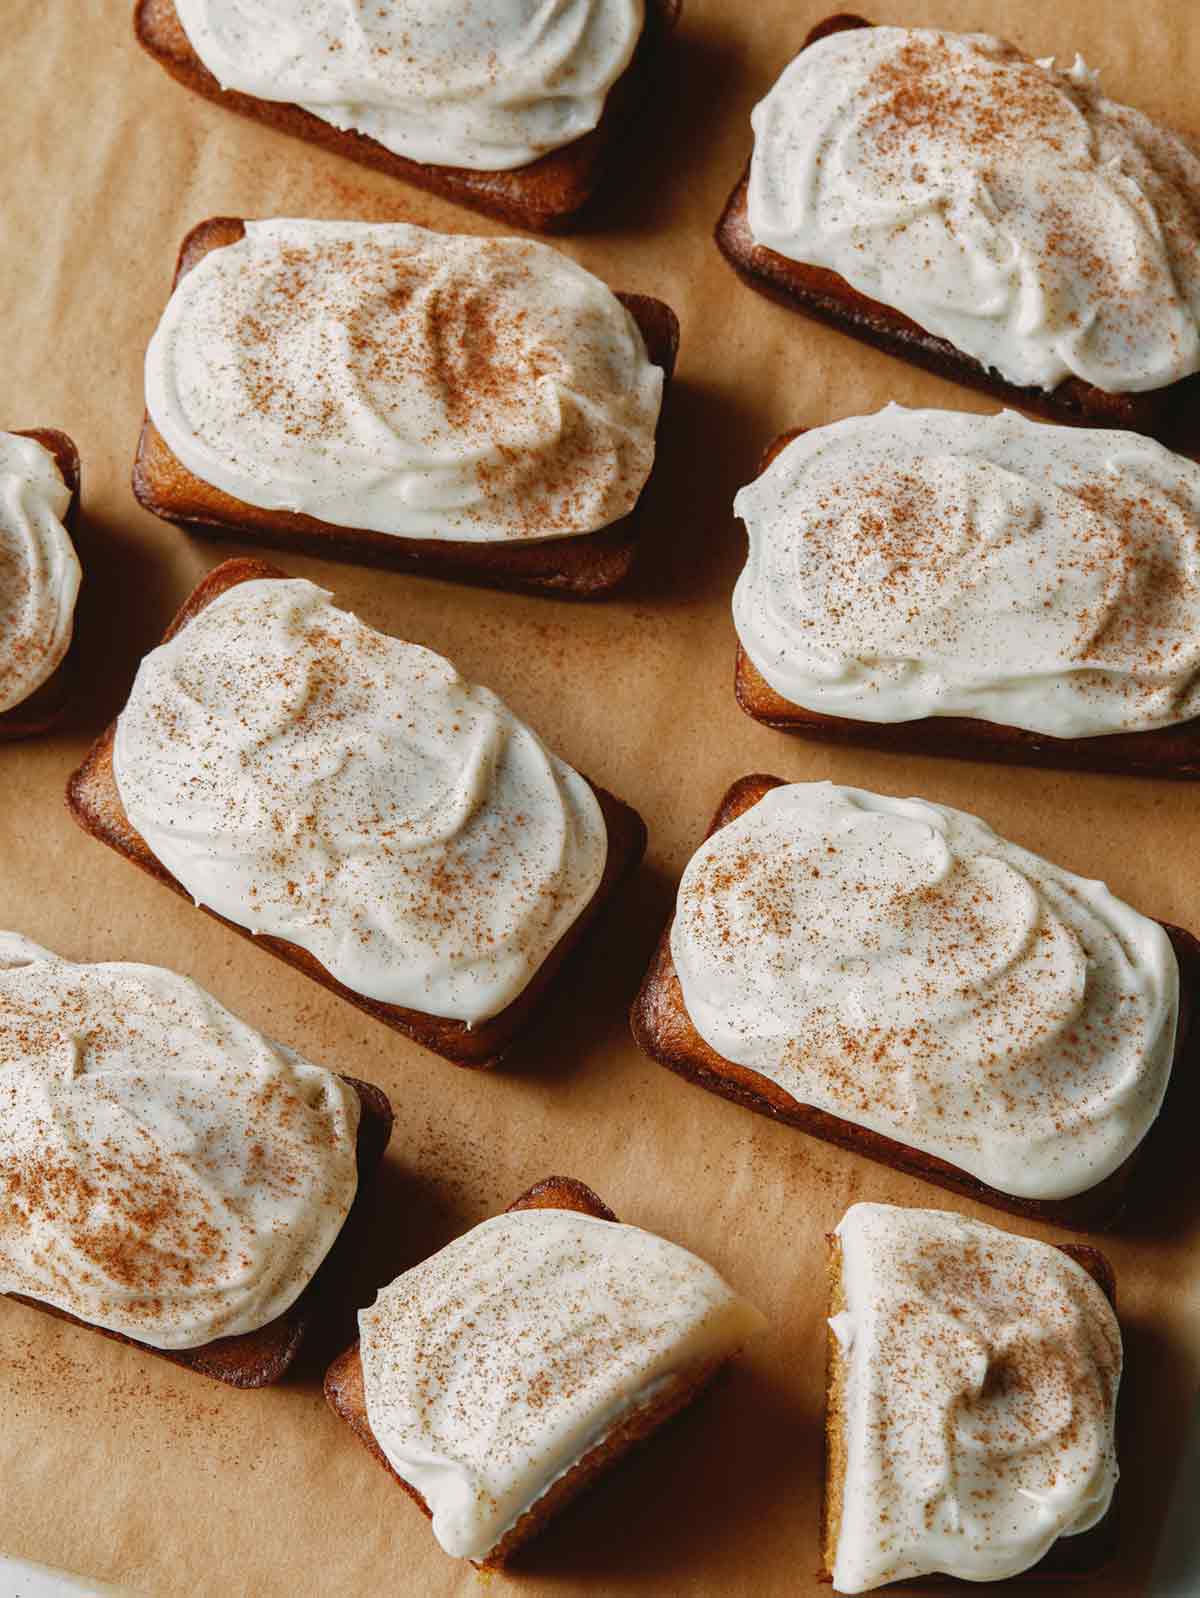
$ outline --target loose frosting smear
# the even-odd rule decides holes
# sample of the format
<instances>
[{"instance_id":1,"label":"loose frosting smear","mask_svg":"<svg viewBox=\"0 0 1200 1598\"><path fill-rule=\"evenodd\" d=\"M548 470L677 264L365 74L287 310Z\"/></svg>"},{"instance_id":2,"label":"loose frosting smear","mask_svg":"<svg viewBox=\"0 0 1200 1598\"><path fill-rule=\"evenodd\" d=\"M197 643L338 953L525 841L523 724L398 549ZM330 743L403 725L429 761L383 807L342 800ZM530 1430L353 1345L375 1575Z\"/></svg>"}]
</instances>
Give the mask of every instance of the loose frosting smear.
<instances>
[{"instance_id":1,"label":"loose frosting smear","mask_svg":"<svg viewBox=\"0 0 1200 1598\"><path fill-rule=\"evenodd\" d=\"M1005 1579L1030 1569L1058 1538L1085 1532L1105 1517L1118 1476L1114 1429L1123 1350L1118 1322L1107 1297L1087 1271L1057 1248L952 1213L867 1203L851 1206L838 1228L844 1309L830 1321L844 1358L845 1481L833 1574L834 1591L859 1594L885 1584L939 1572L974 1582Z\"/></svg>"},{"instance_id":2,"label":"loose frosting smear","mask_svg":"<svg viewBox=\"0 0 1200 1598\"><path fill-rule=\"evenodd\" d=\"M726 1059L760 1072L796 1099L935 1155L1009 1195L1057 1200L1085 1191L1113 1172L1138 1146L1161 1107L1172 1065L1179 1004L1178 966L1166 931L1119 900L1100 882L1085 880L1001 838L972 815L916 799L900 800L826 782L779 786L701 845L682 877L670 942L686 1008L700 1036Z\"/></svg>"},{"instance_id":3,"label":"loose frosting smear","mask_svg":"<svg viewBox=\"0 0 1200 1598\"><path fill-rule=\"evenodd\" d=\"M149 415L177 458L202 480L254 506L304 513L333 524L413 538L468 541L535 541L594 532L632 511L652 468L664 373L650 361L637 322L603 282L548 245L530 241L445 235L410 225L275 220L247 223L244 238L206 254L178 283L146 353L146 396Z\"/></svg>"},{"instance_id":4,"label":"loose frosting smear","mask_svg":"<svg viewBox=\"0 0 1200 1598\"><path fill-rule=\"evenodd\" d=\"M63 522L72 498L52 453L35 440L9 433L0 433L0 714L24 702L53 675L64 658L72 638L75 606L81 579L78 557Z\"/></svg>"},{"instance_id":5,"label":"loose frosting smear","mask_svg":"<svg viewBox=\"0 0 1200 1598\"><path fill-rule=\"evenodd\" d=\"M357 994L472 1024L498 1013L518 996L600 886L607 854L607 826L589 783L557 757L488 690L468 684L448 661L427 649L381 634L330 603L327 593L304 580L258 579L232 586L143 661L116 730L113 770L127 816L152 850L197 901L242 926L298 943Z\"/></svg>"},{"instance_id":6,"label":"loose frosting smear","mask_svg":"<svg viewBox=\"0 0 1200 1598\"><path fill-rule=\"evenodd\" d=\"M1200 466L1136 434L1029 423L1011 411L990 417L889 406L881 412L810 430L795 440L734 501L751 537L749 558L734 592L733 613L741 644L769 685L791 702L819 713L885 724L933 716L968 716L1064 738L1150 730L1200 716Z\"/></svg>"},{"instance_id":7,"label":"loose frosting smear","mask_svg":"<svg viewBox=\"0 0 1200 1598\"><path fill-rule=\"evenodd\" d=\"M1072 375L1109 392L1154 390L1200 369L1200 155L1193 144L1134 109L1106 98L1079 57L1068 71L1031 58L993 36L875 26L833 34L801 51L752 115L755 137L748 200L754 240L796 261L836 271L855 289L897 310L1016 384L1050 389Z\"/></svg>"},{"instance_id":8,"label":"loose frosting smear","mask_svg":"<svg viewBox=\"0 0 1200 1598\"><path fill-rule=\"evenodd\" d=\"M512 1211L486 1221L390 1284L359 1317L366 1406L371 1429L394 1470L425 1497L437 1540L449 1554L480 1559L494 1548L534 1502L638 1405L653 1398L673 1376L688 1377L707 1362L724 1359L764 1324L761 1314L732 1291L710 1266L679 1246L636 1228L560 1209Z\"/></svg>"},{"instance_id":9,"label":"loose frosting smear","mask_svg":"<svg viewBox=\"0 0 1200 1598\"><path fill-rule=\"evenodd\" d=\"M307 1286L342 1228L357 1189L355 1146L360 1100L344 1082L238 1020L196 984L161 967L124 963L77 964L60 958L14 933L0 932L0 1251L0 1291L24 1294L157 1348L179 1350L255 1330L282 1314Z\"/></svg>"},{"instance_id":10,"label":"loose frosting smear","mask_svg":"<svg viewBox=\"0 0 1200 1598\"><path fill-rule=\"evenodd\" d=\"M644 0L410 0L176 0L176 11L193 48L224 89L297 104L333 126L367 135L401 157L430 164L484 170L505 170L523 166L591 131L599 123L609 91L629 64L644 26Z\"/></svg>"}]
</instances>

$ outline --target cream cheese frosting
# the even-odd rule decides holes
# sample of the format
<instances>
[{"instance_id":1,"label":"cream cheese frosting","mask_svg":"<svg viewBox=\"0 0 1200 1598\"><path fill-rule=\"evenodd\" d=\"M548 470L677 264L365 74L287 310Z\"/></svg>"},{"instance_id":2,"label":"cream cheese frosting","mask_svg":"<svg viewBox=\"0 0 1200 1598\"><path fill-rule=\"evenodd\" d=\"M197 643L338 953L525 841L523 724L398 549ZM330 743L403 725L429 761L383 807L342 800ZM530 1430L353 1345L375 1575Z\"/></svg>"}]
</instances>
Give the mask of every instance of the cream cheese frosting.
<instances>
[{"instance_id":1,"label":"cream cheese frosting","mask_svg":"<svg viewBox=\"0 0 1200 1598\"><path fill-rule=\"evenodd\" d=\"M1103 883L1083 879L1002 838L972 815L917 799L897 799L825 782L779 786L704 842L683 873L669 942L686 1009L700 1036L722 1056L773 1080L793 1098L940 1158L1004 1193L1032 1199L1061 1200L1094 1187L1133 1154L1159 1112L1172 1066L1179 1005L1178 964L1164 928L1118 900Z\"/></svg>"},{"instance_id":2,"label":"cream cheese frosting","mask_svg":"<svg viewBox=\"0 0 1200 1598\"><path fill-rule=\"evenodd\" d=\"M665 374L649 360L637 322L604 283L552 247L535 241L445 235L407 224L273 220L247 223L244 238L208 253L179 280L146 353L145 376L148 414L179 461L204 481L254 506L304 513L333 524L413 538L477 542L568 537L596 531L632 511L651 470Z\"/></svg>"},{"instance_id":3,"label":"cream cheese frosting","mask_svg":"<svg viewBox=\"0 0 1200 1598\"><path fill-rule=\"evenodd\" d=\"M759 673L786 699L814 712L884 724L932 716L968 716L1067 739L1148 730L1200 716L1200 466L1136 434L1034 424L1009 411L990 417L888 405L883 411L811 430L792 441L734 502L751 538L748 560L734 591L733 614L740 641Z\"/></svg>"},{"instance_id":4,"label":"cream cheese frosting","mask_svg":"<svg viewBox=\"0 0 1200 1598\"><path fill-rule=\"evenodd\" d=\"M1134 109L1107 99L1080 59L1067 71L989 36L876 26L835 33L802 50L752 114L755 139L747 201L754 240L791 259L837 272L856 290L895 309L1017 385L1051 389L1070 376L1110 392L1155 390L1200 369L1200 155L1194 145Z\"/></svg>"},{"instance_id":5,"label":"cream cheese frosting","mask_svg":"<svg viewBox=\"0 0 1200 1598\"><path fill-rule=\"evenodd\" d=\"M288 939L313 954L337 980L366 997L473 1024L493 1016L515 999L592 898L602 878L607 852L607 825L590 784L556 756L489 690L468 684L448 661L427 649L379 633L332 604L327 593L304 580L258 579L229 588L143 661L117 726L112 767L127 816L154 853L197 901L244 927Z\"/></svg>"},{"instance_id":6,"label":"cream cheese frosting","mask_svg":"<svg viewBox=\"0 0 1200 1598\"><path fill-rule=\"evenodd\" d=\"M75 606L81 579L80 565L71 539L62 522L72 499L52 453L34 439L0 432L0 715L24 702L53 675L66 654L72 638Z\"/></svg>"},{"instance_id":7,"label":"cream cheese frosting","mask_svg":"<svg viewBox=\"0 0 1200 1598\"><path fill-rule=\"evenodd\" d=\"M268 100L295 103L335 127L367 135L397 155L423 163L481 170L505 170L523 166L591 131L600 121L608 93L632 58L644 24L644 0L391 0L384 6L373 0L175 0L177 13L192 46L222 87Z\"/></svg>"},{"instance_id":8,"label":"cream cheese frosting","mask_svg":"<svg viewBox=\"0 0 1200 1598\"><path fill-rule=\"evenodd\" d=\"M490 1218L393 1282L359 1316L366 1407L371 1430L395 1472L420 1492L431 1512L434 1535L450 1555L485 1557L536 1501L629 1413L678 1376L686 1378L708 1362L725 1358L765 1323L759 1312L735 1294L710 1266L679 1246L637 1228L565 1210L531 1209Z\"/></svg>"},{"instance_id":9,"label":"cream cheese frosting","mask_svg":"<svg viewBox=\"0 0 1200 1598\"><path fill-rule=\"evenodd\" d=\"M1058 1538L1085 1532L1105 1517L1118 1477L1114 1428L1122 1359L1121 1331L1106 1295L1084 1268L1056 1247L947 1212L865 1203L850 1207L838 1228L844 1308L830 1323L844 1354L845 1479L833 1574L834 1591L858 1594L888 1583L939 1572L974 1582L1004 1579L1029 1570Z\"/></svg>"},{"instance_id":10,"label":"cream cheese frosting","mask_svg":"<svg viewBox=\"0 0 1200 1598\"><path fill-rule=\"evenodd\" d=\"M0 932L0 1191L0 1291L23 1294L156 1348L179 1351L257 1329L283 1313L307 1286L341 1229L356 1194L357 1096L346 1083L242 1023L195 983L161 967L128 963L75 964L11 932Z\"/></svg>"}]
</instances>

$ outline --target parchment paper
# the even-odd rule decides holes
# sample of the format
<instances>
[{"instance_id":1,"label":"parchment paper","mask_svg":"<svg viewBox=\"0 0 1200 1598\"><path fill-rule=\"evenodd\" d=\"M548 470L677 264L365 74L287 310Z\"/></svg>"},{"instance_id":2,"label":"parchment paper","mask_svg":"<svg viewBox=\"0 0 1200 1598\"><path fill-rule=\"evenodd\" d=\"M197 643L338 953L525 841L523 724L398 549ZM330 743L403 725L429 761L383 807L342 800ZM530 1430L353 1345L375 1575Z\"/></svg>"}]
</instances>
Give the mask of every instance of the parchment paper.
<instances>
[{"instance_id":1,"label":"parchment paper","mask_svg":"<svg viewBox=\"0 0 1200 1598\"><path fill-rule=\"evenodd\" d=\"M208 920L76 830L62 807L63 782L91 739L123 701L136 664L200 574L235 547L195 542L137 508L127 482L142 410L141 363L184 230L210 214L399 218L475 233L498 227L190 97L135 47L128 0L3 1L3 120L8 178L0 222L0 425L65 427L80 445L84 478L83 696L66 732L0 750L0 922L74 958L157 960L196 978L239 1014L326 1065L380 1082L398 1114L357 1299L552 1171L585 1179L624 1217L702 1253L768 1313L772 1324L713 1395L560 1518L530 1551L519 1583L527 1594L815 1594L823 1368L822 1236L856 1198L973 1207L721 1102L642 1058L628 1036L626 1010L670 905L675 880L728 782L749 771L843 781L957 805L1163 918L1199 925L1196 787L830 750L757 727L734 706L729 595L743 550L730 499L774 434L899 401L991 410L995 405L770 305L736 282L711 243L711 228L750 148L749 110L832 0L687 0L674 66L606 213L562 247L617 287L659 294L679 311L684 338L649 506L650 545L637 586L625 599L587 607L294 558L285 561L377 626L433 646L497 690L569 760L640 808L650 827L649 857L542 1024L503 1075L456 1071ZM322 1403L321 1365L350 1334L349 1315L312 1344L293 1380L276 1389L242 1394L0 1299L0 1548L160 1595L473 1594L483 1580L439 1551L425 1521ZM1198 1376L1200 1224L1190 1108L1176 1112L1145 1172L1143 1214L1106 1246L1116 1266L1127 1349L1119 1564L1086 1590L1127 1597L1144 1589ZM1038 54L1084 52L1116 96L1199 132L1200 33L1193 5L1165 0L870 0L874 18L1002 31ZM984 1218L1039 1235L1055 1235L979 1208Z\"/></svg>"}]
</instances>

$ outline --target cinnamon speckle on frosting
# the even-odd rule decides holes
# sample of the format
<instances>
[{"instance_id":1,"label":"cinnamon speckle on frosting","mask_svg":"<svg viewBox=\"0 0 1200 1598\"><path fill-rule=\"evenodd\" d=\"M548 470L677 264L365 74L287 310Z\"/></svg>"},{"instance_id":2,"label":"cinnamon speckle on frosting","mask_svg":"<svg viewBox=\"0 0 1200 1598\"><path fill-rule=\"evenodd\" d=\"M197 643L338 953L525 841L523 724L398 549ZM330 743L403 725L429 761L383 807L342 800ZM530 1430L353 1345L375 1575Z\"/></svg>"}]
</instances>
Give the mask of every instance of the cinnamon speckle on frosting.
<instances>
[{"instance_id":1,"label":"cinnamon speckle on frosting","mask_svg":"<svg viewBox=\"0 0 1200 1598\"><path fill-rule=\"evenodd\" d=\"M1002 1192L1033 1198L1062 1198L1090 1189L1118 1168L1139 1144L1158 1112L1172 1065L1178 1006L1178 970L1166 933L1107 892L1000 838L974 817L940 806L817 783L780 786L710 837L689 863L680 885L670 947L688 1014L702 1038L724 1058L759 1071L796 1099L948 1161Z\"/></svg>"},{"instance_id":2,"label":"cinnamon speckle on frosting","mask_svg":"<svg viewBox=\"0 0 1200 1598\"><path fill-rule=\"evenodd\" d=\"M24 702L49 680L64 658L73 634L74 609L81 577L78 559L63 522L71 497L52 453L36 440L10 433L0 433L0 715Z\"/></svg>"},{"instance_id":3,"label":"cinnamon speckle on frosting","mask_svg":"<svg viewBox=\"0 0 1200 1598\"><path fill-rule=\"evenodd\" d=\"M845 1456L833 1577L836 1591L854 1593L937 1572L974 1580L1005 1579L1032 1568L1057 1538L1084 1531L1105 1516L1117 1477L1114 1425L1122 1358L1120 1327L1103 1291L1081 1266L1057 1248L943 1211L856 1203L837 1227L843 1307L832 1322L845 1368L838 1421Z\"/></svg>"},{"instance_id":4,"label":"cinnamon speckle on frosting","mask_svg":"<svg viewBox=\"0 0 1200 1598\"><path fill-rule=\"evenodd\" d=\"M12 933L0 933L0 1289L19 1292L159 1348L189 1348L260 1327L284 1311L306 1286L340 1230L356 1192L357 1096L341 1080L269 1042L186 979L157 967L115 964L78 965L54 957Z\"/></svg>"},{"instance_id":5,"label":"cinnamon speckle on frosting","mask_svg":"<svg viewBox=\"0 0 1200 1598\"><path fill-rule=\"evenodd\" d=\"M593 532L625 516L635 505L652 465L664 372L649 361L639 328L607 286L555 250L536 242L441 235L410 225L274 221L247 223L245 238L208 253L178 284L146 356L147 409L172 451L204 480L251 504L312 515L333 524L415 538L485 542L543 540Z\"/></svg>"},{"instance_id":6,"label":"cinnamon speckle on frosting","mask_svg":"<svg viewBox=\"0 0 1200 1598\"><path fill-rule=\"evenodd\" d=\"M495 1014L518 996L598 889L607 856L607 828L591 785L556 757L490 691L465 683L449 662L427 650L378 633L332 605L322 591L302 580L257 580L227 590L144 662L117 728L113 767L126 811L154 852L198 900L252 930L283 936L313 953L338 981L372 998L472 1024Z\"/></svg>"}]
</instances>

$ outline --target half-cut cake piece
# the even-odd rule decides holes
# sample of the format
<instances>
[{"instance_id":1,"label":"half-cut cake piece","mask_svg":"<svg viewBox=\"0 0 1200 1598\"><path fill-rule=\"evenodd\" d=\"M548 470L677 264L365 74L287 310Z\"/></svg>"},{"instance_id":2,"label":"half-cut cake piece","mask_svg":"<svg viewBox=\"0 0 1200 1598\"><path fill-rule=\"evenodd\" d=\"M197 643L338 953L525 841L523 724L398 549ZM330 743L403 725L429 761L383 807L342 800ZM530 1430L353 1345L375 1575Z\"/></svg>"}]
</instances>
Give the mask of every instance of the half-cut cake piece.
<instances>
[{"instance_id":1,"label":"half-cut cake piece","mask_svg":"<svg viewBox=\"0 0 1200 1598\"><path fill-rule=\"evenodd\" d=\"M1113 1224L1127 1200L1136 1161L1157 1118L1173 1071L1188 1050L1200 972L1200 945L1190 934L1142 916L1097 882L1083 879L998 836L976 816L918 799L898 799L823 782L795 784L755 775L733 785L681 879L676 906L632 1011L634 1037L649 1056L709 1090L891 1166L1008 1210L1082 1228Z\"/></svg>"},{"instance_id":2,"label":"half-cut cake piece","mask_svg":"<svg viewBox=\"0 0 1200 1598\"><path fill-rule=\"evenodd\" d=\"M783 435L768 449L759 478L740 491L734 505L749 531L749 558L734 590L733 613L739 640L735 691L743 710L768 725L825 740L956 756L1190 778L1200 777L1200 466L1135 433L1029 423L1013 411L987 416L890 406L877 413Z\"/></svg>"},{"instance_id":3,"label":"half-cut cake piece","mask_svg":"<svg viewBox=\"0 0 1200 1598\"><path fill-rule=\"evenodd\" d=\"M195 228L182 245L173 293L145 355L146 415L133 474L134 493L148 510L197 533L496 585L588 597L606 594L628 577L642 533L638 506L654 464L661 403L678 347L678 322L665 303L642 295L621 295L556 249L536 241L443 234L407 224L217 218Z\"/></svg>"},{"instance_id":4,"label":"half-cut cake piece","mask_svg":"<svg viewBox=\"0 0 1200 1598\"><path fill-rule=\"evenodd\" d=\"M77 449L69 436L52 428L0 433L0 742L43 732L57 721L69 703L73 680L71 653L76 602L81 582L81 569L73 539L79 508L80 467Z\"/></svg>"},{"instance_id":5,"label":"half-cut cake piece","mask_svg":"<svg viewBox=\"0 0 1200 1598\"><path fill-rule=\"evenodd\" d=\"M278 1380L286 1370L357 1232L363 1197L391 1134L392 1108L380 1089L322 1069L242 1022L196 984L165 968L133 963L74 963L12 932L0 932L0 1260L0 1291L235 1386L254 1387Z\"/></svg>"},{"instance_id":6,"label":"half-cut cake piece","mask_svg":"<svg viewBox=\"0 0 1200 1598\"><path fill-rule=\"evenodd\" d=\"M839 1593L855 1594L929 1575L980 1581L1083 1577L1109 1560L1115 1548L1116 1412L1123 1357L1112 1267L1095 1249L1080 1245L1053 1246L947 1212L862 1202L851 1207L830 1239L825 1491L822 1530L824 1576Z\"/></svg>"},{"instance_id":7,"label":"half-cut cake piece","mask_svg":"<svg viewBox=\"0 0 1200 1598\"><path fill-rule=\"evenodd\" d=\"M486 1567L499 1566L600 1473L693 1400L764 1319L704 1262L680 1246L617 1220L591 1190L573 1179L553 1176L389 1285L359 1317L361 1339L331 1365L324 1386L329 1403L432 1521L434 1535L446 1552Z\"/></svg>"},{"instance_id":8,"label":"half-cut cake piece","mask_svg":"<svg viewBox=\"0 0 1200 1598\"><path fill-rule=\"evenodd\" d=\"M210 572L187 601L162 644L142 661L125 709L70 780L67 801L79 825L176 891L377 1018L460 1065L493 1065L533 1014L567 955L644 847L645 829L635 812L573 771L490 691L466 682L448 661L423 647L381 634L334 605L325 591L255 561L230 561Z\"/></svg>"},{"instance_id":9,"label":"half-cut cake piece","mask_svg":"<svg viewBox=\"0 0 1200 1598\"><path fill-rule=\"evenodd\" d=\"M1096 75L1078 57L1070 67L1035 59L990 34L872 25L843 14L818 25L753 114L754 153L716 228L721 251L749 285L851 335L939 373L1063 420L1134 428L1189 449L1200 439L1196 405L1200 382L1200 152L1190 140L1100 93Z\"/></svg>"}]
</instances>

